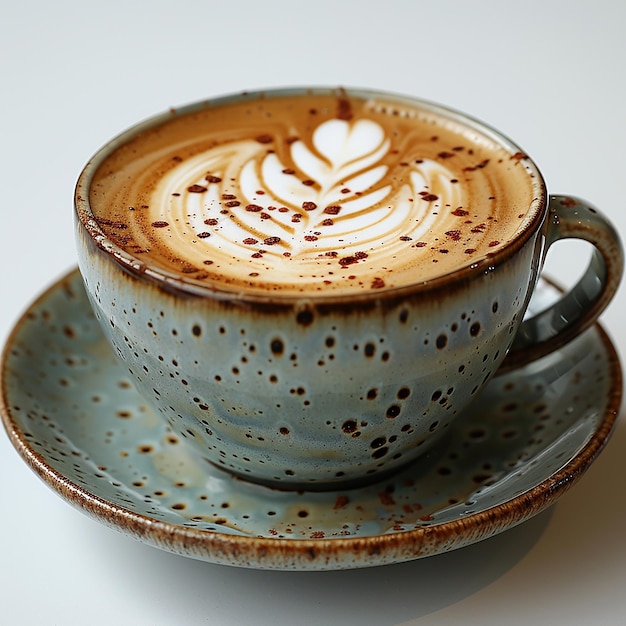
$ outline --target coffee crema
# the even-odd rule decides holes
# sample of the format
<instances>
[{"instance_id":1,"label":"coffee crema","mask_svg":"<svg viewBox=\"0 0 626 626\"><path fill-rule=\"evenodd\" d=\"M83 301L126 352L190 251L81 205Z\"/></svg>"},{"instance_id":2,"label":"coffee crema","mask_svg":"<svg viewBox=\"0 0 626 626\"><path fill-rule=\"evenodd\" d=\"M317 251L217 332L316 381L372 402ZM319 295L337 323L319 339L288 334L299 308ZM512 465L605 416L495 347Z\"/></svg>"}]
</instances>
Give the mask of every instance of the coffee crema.
<instances>
[{"instance_id":1,"label":"coffee crema","mask_svg":"<svg viewBox=\"0 0 626 626\"><path fill-rule=\"evenodd\" d=\"M339 90L244 96L177 113L124 142L102 162L95 173L89 199L96 221L111 241L146 264L213 288L258 293L311 294L340 294L399 287L428 281L467 265L507 244L532 216L540 185L533 164L520 152L477 128L418 102Z\"/></svg>"}]
</instances>

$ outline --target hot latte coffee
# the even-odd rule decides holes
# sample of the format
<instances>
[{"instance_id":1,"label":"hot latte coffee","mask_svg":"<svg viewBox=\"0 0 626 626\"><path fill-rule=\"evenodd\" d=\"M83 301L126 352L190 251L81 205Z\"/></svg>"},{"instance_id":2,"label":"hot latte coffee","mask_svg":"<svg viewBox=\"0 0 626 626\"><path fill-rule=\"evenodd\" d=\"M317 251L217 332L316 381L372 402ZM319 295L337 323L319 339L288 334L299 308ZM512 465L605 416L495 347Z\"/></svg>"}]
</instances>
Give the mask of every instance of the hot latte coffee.
<instances>
[{"instance_id":1,"label":"hot latte coffee","mask_svg":"<svg viewBox=\"0 0 626 626\"><path fill-rule=\"evenodd\" d=\"M597 209L573 197L550 196L534 163L499 133L458 113L413 99L365 91L303 89L226 97L172 111L131 128L101 149L80 174L75 197L78 262L89 300L103 332L146 401L179 439L188 441L204 459L245 479L295 489L347 487L391 473L433 447L508 358L517 366L550 353L587 328L615 293L624 264L618 235ZM525 315L548 247L566 237L577 237L594 245L594 256L578 284L545 311ZM206 517L207 529L216 530L214 518Z\"/></svg>"},{"instance_id":2,"label":"hot latte coffee","mask_svg":"<svg viewBox=\"0 0 626 626\"><path fill-rule=\"evenodd\" d=\"M114 243L149 265L214 288L237 291L335 295L402 286L429 280L468 265L510 241L531 217L540 182L536 171L521 153L438 108L392 97L338 90L274 94L225 99L168 117L121 144L100 164L91 187L90 203L100 227Z\"/></svg>"}]
</instances>

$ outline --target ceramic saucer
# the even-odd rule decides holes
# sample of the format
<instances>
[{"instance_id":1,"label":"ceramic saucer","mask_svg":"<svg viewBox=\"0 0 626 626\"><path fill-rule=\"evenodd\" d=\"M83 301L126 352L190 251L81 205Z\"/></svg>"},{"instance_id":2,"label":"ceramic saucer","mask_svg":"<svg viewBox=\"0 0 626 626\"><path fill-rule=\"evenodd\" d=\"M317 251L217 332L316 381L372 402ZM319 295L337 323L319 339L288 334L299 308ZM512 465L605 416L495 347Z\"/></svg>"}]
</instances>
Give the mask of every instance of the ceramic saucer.
<instances>
[{"instance_id":1,"label":"ceramic saucer","mask_svg":"<svg viewBox=\"0 0 626 626\"><path fill-rule=\"evenodd\" d=\"M590 466L604 446L612 430L621 399L621 368L612 343L597 325L561 350L524 368L494 378L480 398L455 425L437 449L391 478L366 487L322 493L281 491L239 480L195 457L147 407L130 382L129 374L109 349L88 306L79 274L74 271L49 289L27 311L10 336L3 354L0 411L11 441L28 465L65 499L93 517L151 545L205 561L258 568L311 570L357 568L406 561L462 547L493 535L526 520L557 500ZM531 305L536 311L556 296L557 289L543 281Z\"/></svg>"}]
</instances>

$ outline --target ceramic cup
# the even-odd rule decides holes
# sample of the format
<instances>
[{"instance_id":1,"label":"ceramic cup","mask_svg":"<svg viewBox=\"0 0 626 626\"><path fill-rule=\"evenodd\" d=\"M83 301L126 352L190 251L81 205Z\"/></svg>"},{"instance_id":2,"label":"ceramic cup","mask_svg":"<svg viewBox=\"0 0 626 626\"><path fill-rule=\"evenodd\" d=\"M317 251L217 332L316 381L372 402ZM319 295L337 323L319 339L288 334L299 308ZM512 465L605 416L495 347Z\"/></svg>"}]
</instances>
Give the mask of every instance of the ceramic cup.
<instances>
[{"instance_id":1,"label":"ceramic cup","mask_svg":"<svg viewBox=\"0 0 626 626\"><path fill-rule=\"evenodd\" d=\"M496 250L469 260L441 276L392 288L337 294L275 294L208 286L152 265L147 254L133 254L111 239L94 216L90 202L95 171L112 152L165 120L214 107L215 102L195 104L144 122L104 146L84 168L77 185L75 201L79 265L92 307L111 346L126 365L140 392L176 433L208 461L243 478L285 488L321 489L374 480L408 463L432 447L501 367L513 367L555 350L592 324L614 295L622 274L623 258L618 235L604 216L587 202L568 196L549 196L539 171L527 155L522 155L536 192L525 226ZM594 246L591 262L580 281L549 309L529 319L523 319L548 248L558 240L570 237L586 240ZM414 99L403 99L489 137L512 154L522 154L518 147L494 130L462 114Z\"/></svg>"}]
</instances>

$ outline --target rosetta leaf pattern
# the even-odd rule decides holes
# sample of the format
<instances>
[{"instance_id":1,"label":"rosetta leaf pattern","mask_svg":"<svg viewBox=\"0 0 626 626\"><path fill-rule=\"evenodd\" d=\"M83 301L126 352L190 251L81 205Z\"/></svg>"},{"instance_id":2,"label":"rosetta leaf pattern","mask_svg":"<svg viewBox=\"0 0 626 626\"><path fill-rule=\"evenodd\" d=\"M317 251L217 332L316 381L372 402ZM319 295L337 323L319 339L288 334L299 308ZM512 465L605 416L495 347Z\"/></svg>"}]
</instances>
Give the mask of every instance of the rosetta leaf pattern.
<instances>
[{"instance_id":1,"label":"rosetta leaf pattern","mask_svg":"<svg viewBox=\"0 0 626 626\"><path fill-rule=\"evenodd\" d=\"M426 159L409 160L398 150L392 150L392 142L381 126L371 119L345 120L331 119L321 123L309 138L289 141L287 153L268 148L267 142L241 140L219 145L185 160L172 170L158 194L171 200L161 207L162 215L176 216L167 232L171 245L192 247L185 257L195 256L195 265L214 259L233 265L233 260L247 259L245 269L257 267L266 274L271 270L274 282L291 281L310 272L304 266L318 264L320 259L334 259L337 264L347 257L361 264L368 258L382 267L408 247L407 241L418 241L437 219L437 207L456 204L460 199L450 181L452 174L442 163ZM424 193L437 194L437 201L424 201ZM286 135L272 138L274 145L287 141ZM200 187L207 188L205 193L190 192ZM299 271L294 261L303 267ZM158 231L154 236L166 235Z\"/></svg>"}]
</instances>

